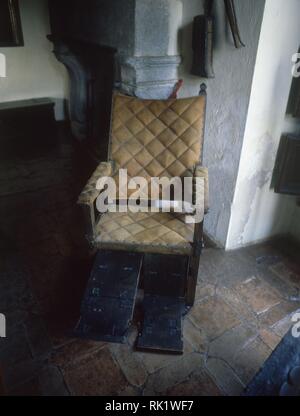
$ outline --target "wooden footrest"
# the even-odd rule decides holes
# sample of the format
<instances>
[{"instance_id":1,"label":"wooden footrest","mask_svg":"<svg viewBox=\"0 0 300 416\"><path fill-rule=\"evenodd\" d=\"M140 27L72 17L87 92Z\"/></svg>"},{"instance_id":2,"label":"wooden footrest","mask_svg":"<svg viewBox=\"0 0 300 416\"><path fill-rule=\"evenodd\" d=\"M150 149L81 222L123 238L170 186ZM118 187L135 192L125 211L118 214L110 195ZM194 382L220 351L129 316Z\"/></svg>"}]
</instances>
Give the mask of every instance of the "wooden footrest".
<instances>
[{"instance_id":1,"label":"wooden footrest","mask_svg":"<svg viewBox=\"0 0 300 416\"><path fill-rule=\"evenodd\" d=\"M142 261L142 255L138 253L107 251L98 251L81 307L81 316L73 334L79 337L109 342L115 342L122 343L131 322L134 308Z\"/></svg>"},{"instance_id":2,"label":"wooden footrest","mask_svg":"<svg viewBox=\"0 0 300 416\"><path fill-rule=\"evenodd\" d=\"M159 296L152 296L146 295L143 302L144 314L143 328L137 342L137 348L142 349L146 349L156 351L161 351L180 354L183 353L182 326L182 316L184 312L184 303L176 298L170 298Z\"/></svg>"},{"instance_id":3,"label":"wooden footrest","mask_svg":"<svg viewBox=\"0 0 300 416\"><path fill-rule=\"evenodd\" d=\"M185 304L186 278L188 270L188 257L184 256L177 256L154 254L146 254L144 260L144 292L145 294L143 304L144 317L142 329L137 342L137 348L181 354L183 352L182 329L182 317L185 311Z\"/></svg>"}]
</instances>

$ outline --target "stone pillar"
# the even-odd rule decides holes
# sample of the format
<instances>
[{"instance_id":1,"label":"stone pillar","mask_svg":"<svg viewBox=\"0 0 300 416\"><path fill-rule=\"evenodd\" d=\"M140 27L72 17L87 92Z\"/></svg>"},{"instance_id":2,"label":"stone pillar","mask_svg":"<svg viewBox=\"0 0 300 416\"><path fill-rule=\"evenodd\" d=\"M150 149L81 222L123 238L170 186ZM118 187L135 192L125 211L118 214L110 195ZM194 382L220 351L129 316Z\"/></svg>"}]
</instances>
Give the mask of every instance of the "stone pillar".
<instances>
[{"instance_id":1,"label":"stone pillar","mask_svg":"<svg viewBox=\"0 0 300 416\"><path fill-rule=\"evenodd\" d=\"M124 91L142 98L167 98L171 93L178 78L177 70L181 62L181 59L178 53L178 34L182 19L182 4L180 0L135 0L134 31L134 49L133 56L120 53L120 60L119 58L121 81L121 87Z\"/></svg>"},{"instance_id":2,"label":"stone pillar","mask_svg":"<svg viewBox=\"0 0 300 416\"><path fill-rule=\"evenodd\" d=\"M159 56L155 57L128 57L120 59L121 75L121 89L131 95L134 95L140 98L157 98L168 98L173 90L174 86L178 80L177 69L181 61L180 56Z\"/></svg>"},{"instance_id":3,"label":"stone pillar","mask_svg":"<svg viewBox=\"0 0 300 416\"><path fill-rule=\"evenodd\" d=\"M115 80L115 88L119 88L126 93L142 98L168 98L178 80L178 68L181 62L179 54L178 39L179 28L182 22L182 0L114 0L88 1L89 7L80 2L74 2L74 7L68 7L68 0L51 0L50 16L52 35L48 37L54 44L55 57L67 67L70 77L71 84L70 93L70 116L73 133L79 139L84 139L89 133L89 120L97 99L89 101L90 90L93 85L93 78L97 79L107 64L107 54L103 55L106 49L115 51L114 62L110 70L111 79L117 73ZM99 89L94 88L93 95L100 94ZM103 79L104 85L109 77L105 75ZM93 62L102 52L102 57ZM99 114L99 118L103 119L103 113Z\"/></svg>"}]
</instances>

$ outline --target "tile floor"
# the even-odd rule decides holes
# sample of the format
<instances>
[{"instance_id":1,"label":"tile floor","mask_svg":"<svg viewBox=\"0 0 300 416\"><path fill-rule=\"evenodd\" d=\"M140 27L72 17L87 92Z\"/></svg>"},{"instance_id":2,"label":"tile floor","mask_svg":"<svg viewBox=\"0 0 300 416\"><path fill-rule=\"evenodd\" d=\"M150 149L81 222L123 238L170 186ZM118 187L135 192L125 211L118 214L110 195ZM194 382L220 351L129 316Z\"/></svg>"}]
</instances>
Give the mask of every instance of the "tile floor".
<instances>
[{"instance_id":1,"label":"tile floor","mask_svg":"<svg viewBox=\"0 0 300 416\"><path fill-rule=\"evenodd\" d=\"M215 248L204 248L200 266L195 306L184 321L184 337L185 351L182 356L136 352L134 348L138 327L133 326L124 345L110 344L74 339L67 334L74 323L92 259L84 240L80 214L74 202L86 178L77 174L81 166L77 159L76 151L65 134L61 134L58 142L50 149L19 155L1 156L0 173L0 312L7 316L7 338L0 339L0 367L7 395L168 395L172 396L239 395L274 349L291 325L291 315L300 308L300 273L299 248L286 239L227 253Z\"/></svg>"}]
</instances>

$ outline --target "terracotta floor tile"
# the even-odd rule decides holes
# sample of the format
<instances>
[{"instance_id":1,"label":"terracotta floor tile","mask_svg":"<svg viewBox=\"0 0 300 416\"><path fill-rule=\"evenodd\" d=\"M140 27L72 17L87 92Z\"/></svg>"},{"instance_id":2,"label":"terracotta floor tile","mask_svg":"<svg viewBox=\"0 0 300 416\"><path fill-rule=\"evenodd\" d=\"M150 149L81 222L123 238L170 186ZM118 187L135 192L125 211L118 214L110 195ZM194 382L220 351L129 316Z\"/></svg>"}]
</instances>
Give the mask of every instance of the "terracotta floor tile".
<instances>
[{"instance_id":1,"label":"terracotta floor tile","mask_svg":"<svg viewBox=\"0 0 300 416\"><path fill-rule=\"evenodd\" d=\"M290 302L284 301L270 309L265 313L260 315L259 318L259 325L263 327L276 325L276 323L300 309L300 303L296 302Z\"/></svg>"},{"instance_id":2,"label":"terracotta floor tile","mask_svg":"<svg viewBox=\"0 0 300 416\"><path fill-rule=\"evenodd\" d=\"M176 385L190 378L192 374L202 369L204 364L204 359L202 355L195 353L190 353L182 356L176 362L172 363L156 372L150 376L145 387L144 391L144 395L164 395L168 390L172 388Z\"/></svg>"},{"instance_id":3,"label":"terracotta floor tile","mask_svg":"<svg viewBox=\"0 0 300 416\"><path fill-rule=\"evenodd\" d=\"M224 360L213 358L209 358L206 364L206 367L211 375L212 375L217 382L218 385L226 395L233 396L239 396L244 391L245 386L238 377Z\"/></svg>"},{"instance_id":4,"label":"terracotta floor tile","mask_svg":"<svg viewBox=\"0 0 300 416\"><path fill-rule=\"evenodd\" d=\"M196 288L195 302L197 302L207 297L214 296L215 294L215 286L213 285L202 283L198 283L197 287Z\"/></svg>"},{"instance_id":5,"label":"terracotta floor tile","mask_svg":"<svg viewBox=\"0 0 300 416\"><path fill-rule=\"evenodd\" d=\"M129 346L125 344L124 345L118 344L110 344L109 348L120 367L123 373L128 381L131 385L136 387L140 387L144 385L147 379L148 374L142 362Z\"/></svg>"},{"instance_id":6,"label":"terracotta floor tile","mask_svg":"<svg viewBox=\"0 0 300 416\"><path fill-rule=\"evenodd\" d=\"M161 369L171 364L176 365L177 363L181 358L181 356L177 355L155 353L149 352L135 352L135 353L143 363L148 372L148 373L152 374Z\"/></svg>"},{"instance_id":7,"label":"terracotta floor tile","mask_svg":"<svg viewBox=\"0 0 300 416\"><path fill-rule=\"evenodd\" d=\"M105 348L93 354L91 354L80 362L69 367L64 371L64 375L66 383L72 394L80 396L93 396L118 395L118 393L124 390L128 384L119 367L113 359L108 349Z\"/></svg>"},{"instance_id":8,"label":"terracotta floor tile","mask_svg":"<svg viewBox=\"0 0 300 416\"><path fill-rule=\"evenodd\" d=\"M249 326L244 326L246 325L242 324L226 332L222 335L211 342L209 348L208 357L217 358L221 359L228 363L233 361L236 353L246 347L250 343L257 337L257 333L255 329Z\"/></svg>"},{"instance_id":9,"label":"terracotta floor tile","mask_svg":"<svg viewBox=\"0 0 300 416\"><path fill-rule=\"evenodd\" d=\"M272 307L280 303L282 299L277 293L271 286L265 283L260 279L256 277L252 277L240 285L239 285L234 288L237 293L240 294L247 304L250 305L254 312L260 314L267 311Z\"/></svg>"},{"instance_id":10,"label":"terracotta floor tile","mask_svg":"<svg viewBox=\"0 0 300 416\"><path fill-rule=\"evenodd\" d=\"M166 396L176 396L180 397L191 396L218 396L222 395L222 393L215 383L204 369L191 376L189 380L183 382L176 385L170 389L166 391Z\"/></svg>"},{"instance_id":11,"label":"terracotta floor tile","mask_svg":"<svg viewBox=\"0 0 300 416\"><path fill-rule=\"evenodd\" d=\"M73 366L75 363L83 359L98 350L102 348L106 343L95 341L77 339L73 339L73 341L65 344L53 352L51 359L50 358L51 363L56 365L62 368L65 368L69 366Z\"/></svg>"},{"instance_id":12,"label":"terracotta floor tile","mask_svg":"<svg viewBox=\"0 0 300 416\"><path fill-rule=\"evenodd\" d=\"M192 322L200 329L206 334L209 339L213 339L219 336L227 330L239 325L240 321L236 314L231 307L224 302L221 298L216 296L206 299L201 302L197 303L192 310L189 317Z\"/></svg>"},{"instance_id":13,"label":"terracotta floor tile","mask_svg":"<svg viewBox=\"0 0 300 416\"><path fill-rule=\"evenodd\" d=\"M229 364L233 368L244 384L248 384L255 375L259 370L267 359L271 355L272 351L260 338L257 338L248 344L242 349L236 353L232 360Z\"/></svg>"},{"instance_id":14,"label":"terracotta floor tile","mask_svg":"<svg viewBox=\"0 0 300 416\"><path fill-rule=\"evenodd\" d=\"M291 285L296 287L300 290L300 271L299 267L298 270L292 269L285 264L285 263L282 262L277 264L270 266L270 270L277 275L277 276Z\"/></svg>"},{"instance_id":15,"label":"terracotta floor tile","mask_svg":"<svg viewBox=\"0 0 300 416\"><path fill-rule=\"evenodd\" d=\"M257 325L257 315L252 309L236 291L232 289L223 286L219 286L216 291L217 295L221 297L225 302L233 308L241 320L245 320L254 325Z\"/></svg>"},{"instance_id":16,"label":"terracotta floor tile","mask_svg":"<svg viewBox=\"0 0 300 416\"><path fill-rule=\"evenodd\" d=\"M273 350L277 347L281 340L281 337L280 337L276 334L270 330L265 329L261 329L259 332L259 334L262 340L267 346Z\"/></svg>"},{"instance_id":17,"label":"terracotta floor tile","mask_svg":"<svg viewBox=\"0 0 300 416\"><path fill-rule=\"evenodd\" d=\"M293 323L290 316L288 316L286 317L277 323L272 327L272 329L275 333L275 334L281 338L282 338L286 335L293 325Z\"/></svg>"},{"instance_id":18,"label":"terracotta floor tile","mask_svg":"<svg viewBox=\"0 0 300 416\"><path fill-rule=\"evenodd\" d=\"M203 332L204 331L196 327L187 317L184 321L183 326L183 332L184 340L187 340L190 344L195 350L196 351L203 353L207 351L208 347L208 340L206 336Z\"/></svg>"}]
</instances>

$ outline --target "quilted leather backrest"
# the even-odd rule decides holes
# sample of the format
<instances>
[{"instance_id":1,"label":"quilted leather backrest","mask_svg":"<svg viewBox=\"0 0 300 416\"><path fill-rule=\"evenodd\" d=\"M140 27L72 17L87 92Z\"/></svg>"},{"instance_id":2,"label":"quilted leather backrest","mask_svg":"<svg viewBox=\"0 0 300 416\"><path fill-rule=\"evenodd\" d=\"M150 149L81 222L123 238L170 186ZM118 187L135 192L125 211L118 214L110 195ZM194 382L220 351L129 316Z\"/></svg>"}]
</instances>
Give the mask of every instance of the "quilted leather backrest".
<instances>
[{"instance_id":1,"label":"quilted leather backrest","mask_svg":"<svg viewBox=\"0 0 300 416\"><path fill-rule=\"evenodd\" d=\"M109 158L116 163L116 168L128 169L128 177L141 176L146 178L168 176L166 177L184 176L186 171L193 171L195 166L200 160L202 151L206 95L182 99L156 100L144 100L119 94L115 94L113 99L111 133L110 141Z\"/></svg>"}]
</instances>

